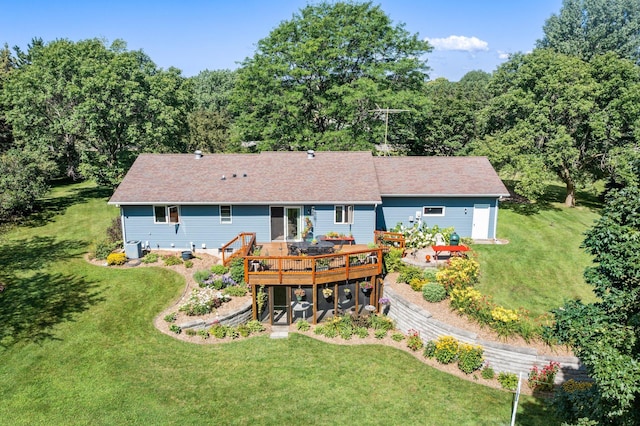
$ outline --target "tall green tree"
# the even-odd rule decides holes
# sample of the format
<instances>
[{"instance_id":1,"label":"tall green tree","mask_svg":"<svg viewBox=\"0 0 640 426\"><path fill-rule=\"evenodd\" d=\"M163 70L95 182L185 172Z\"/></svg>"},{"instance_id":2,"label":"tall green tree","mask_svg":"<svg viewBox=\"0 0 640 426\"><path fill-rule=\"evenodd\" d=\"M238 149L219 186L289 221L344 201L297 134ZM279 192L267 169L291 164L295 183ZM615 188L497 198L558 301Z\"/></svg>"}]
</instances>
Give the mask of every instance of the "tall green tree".
<instances>
[{"instance_id":1,"label":"tall green tree","mask_svg":"<svg viewBox=\"0 0 640 426\"><path fill-rule=\"evenodd\" d=\"M574 206L577 186L605 176L610 163L611 153L635 143L634 129L638 122L637 107L627 109L637 97L638 70L636 65L610 54L602 58L594 58L591 63L546 49L536 49L532 54L516 55L495 72L490 86L495 95L480 114L484 138L474 143L475 153L488 155L496 167L519 180L518 191L535 199L544 191L546 178L559 178L566 186L566 205Z\"/></svg>"},{"instance_id":2,"label":"tall green tree","mask_svg":"<svg viewBox=\"0 0 640 426\"><path fill-rule=\"evenodd\" d=\"M6 80L4 91L5 104L9 105L7 119L13 127L16 145L31 152L44 163L57 164L58 172L74 178L81 176L95 179L101 184L116 185L121 178L137 153L147 151L162 152L183 151L186 146L186 117L191 93L177 69L158 70L149 57L139 51L127 51L124 42L117 40L108 48L102 40L92 39L75 43L68 40L58 40L45 44L35 43L26 54L19 55L24 63Z\"/></svg>"},{"instance_id":3,"label":"tall green tree","mask_svg":"<svg viewBox=\"0 0 640 426\"><path fill-rule=\"evenodd\" d=\"M220 70L212 71L206 70L201 72L196 76L191 78L193 85L193 110L188 114L189 137L188 147L189 151L200 150L207 152L224 152L237 151L239 144L233 144L230 139L230 131L233 121L229 108L235 84L237 72L228 70Z\"/></svg>"},{"instance_id":4,"label":"tall green tree","mask_svg":"<svg viewBox=\"0 0 640 426\"><path fill-rule=\"evenodd\" d=\"M610 191L601 217L586 236L584 246L594 258L594 265L585 271L586 281L593 286L599 302L585 305L578 301L567 302L563 307L554 312L556 320L553 333L561 343L571 345L577 355L585 365L596 385L590 390L556 398L561 414L572 422L585 417L602 424L623 425L640 425L640 191L637 182L623 188ZM640 175L640 161L631 164L636 176Z\"/></svg>"},{"instance_id":5,"label":"tall green tree","mask_svg":"<svg viewBox=\"0 0 640 426\"><path fill-rule=\"evenodd\" d=\"M413 138L407 137L403 142L408 143L407 151L416 155L462 155L468 153L469 146L476 137L478 132L476 120L477 114L487 103L491 96L487 87L492 75L481 71L472 71L464 76L459 82L451 82L443 78L439 78L426 84L424 93L425 101L424 107L418 109L410 116L397 118L406 120L403 124L405 128L414 128Z\"/></svg>"},{"instance_id":6,"label":"tall green tree","mask_svg":"<svg viewBox=\"0 0 640 426\"><path fill-rule=\"evenodd\" d=\"M538 41L538 47L545 48L550 48L558 52L579 57L588 61L594 56L614 52L621 57L640 63L640 3L636 0L564 0L559 14L550 16L543 27L544 33L543 39Z\"/></svg>"},{"instance_id":7,"label":"tall green tree","mask_svg":"<svg viewBox=\"0 0 640 426\"><path fill-rule=\"evenodd\" d=\"M8 45L5 43L4 47L0 51L0 93L2 92L5 80L7 79L10 72L16 68L15 59L12 55ZM1 101L1 96L0 98L0 154L6 151L13 145L13 137L10 125L7 123L5 116L5 109L7 108Z\"/></svg>"},{"instance_id":8,"label":"tall green tree","mask_svg":"<svg viewBox=\"0 0 640 426\"><path fill-rule=\"evenodd\" d=\"M235 123L237 137L242 140L258 140L260 149L284 150L319 149L372 149L374 144L382 140L384 125L381 114L371 113L373 109L402 108L404 100L421 93L428 68L422 56L431 50L429 44L405 30L403 25L394 25L391 20L380 8L369 3L325 3L305 7L290 20L283 22L265 38L259 41L256 54L245 60L240 68L232 107L238 116Z\"/></svg>"}]
</instances>

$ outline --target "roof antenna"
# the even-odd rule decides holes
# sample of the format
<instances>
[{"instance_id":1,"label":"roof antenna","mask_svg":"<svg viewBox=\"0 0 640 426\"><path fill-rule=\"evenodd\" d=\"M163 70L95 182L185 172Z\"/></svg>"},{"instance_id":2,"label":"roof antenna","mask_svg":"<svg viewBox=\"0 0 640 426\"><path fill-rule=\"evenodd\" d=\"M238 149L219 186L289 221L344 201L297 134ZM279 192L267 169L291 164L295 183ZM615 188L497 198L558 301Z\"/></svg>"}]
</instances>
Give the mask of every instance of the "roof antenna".
<instances>
[{"instance_id":1,"label":"roof antenna","mask_svg":"<svg viewBox=\"0 0 640 426\"><path fill-rule=\"evenodd\" d=\"M388 144L387 146L388 132L388 122L390 113L394 113L409 112L409 110L403 109L399 109L381 108L379 107L373 110L370 110L370 112L380 112L385 114L385 126L384 143L384 147L385 155L389 155Z\"/></svg>"}]
</instances>

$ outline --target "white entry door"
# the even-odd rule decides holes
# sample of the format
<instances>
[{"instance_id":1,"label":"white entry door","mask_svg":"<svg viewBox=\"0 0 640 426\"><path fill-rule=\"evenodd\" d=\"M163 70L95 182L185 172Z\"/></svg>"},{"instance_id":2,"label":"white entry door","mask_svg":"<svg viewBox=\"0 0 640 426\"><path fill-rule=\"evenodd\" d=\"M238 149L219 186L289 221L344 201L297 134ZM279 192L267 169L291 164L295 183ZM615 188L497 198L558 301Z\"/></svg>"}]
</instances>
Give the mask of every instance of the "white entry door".
<instances>
[{"instance_id":1,"label":"white entry door","mask_svg":"<svg viewBox=\"0 0 640 426\"><path fill-rule=\"evenodd\" d=\"M489 232L490 205L486 204L475 204L473 211L472 238L475 239L487 239Z\"/></svg>"}]
</instances>

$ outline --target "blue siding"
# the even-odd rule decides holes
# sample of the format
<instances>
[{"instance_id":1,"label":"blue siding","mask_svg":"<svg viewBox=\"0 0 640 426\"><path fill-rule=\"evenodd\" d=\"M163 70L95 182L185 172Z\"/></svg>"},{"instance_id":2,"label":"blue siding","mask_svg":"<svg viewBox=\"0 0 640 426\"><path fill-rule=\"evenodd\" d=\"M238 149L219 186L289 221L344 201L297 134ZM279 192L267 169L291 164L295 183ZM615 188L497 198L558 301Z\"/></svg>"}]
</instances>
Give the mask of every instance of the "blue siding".
<instances>
[{"instance_id":1,"label":"blue siding","mask_svg":"<svg viewBox=\"0 0 640 426\"><path fill-rule=\"evenodd\" d=\"M422 206L445 206L445 216L427 216L422 218L422 222L427 224L427 226L454 227L455 231L462 237L472 237L473 211L475 204L488 204L490 208L489 227L488 238L495 238L496 233L495 226L495 219L497 212L497 198L418 198L396 197L385 197L377 212L377 229L388 230L401 223L409 227L413 225L408 219L411 215L415 221L416 211L422 211Z\"/></svg>"},{"instance_id":2,"label":"blue siding","mask_svg":"<svg viewBox=\"0 0 640 426\"><path fill-rule=\"evenodd\" d=\"M262 242L271 241L270 226L270 206L232 206L232 223L220 223L220 210L218 205L191 205L179 207L180 224L154 224L153 206L121 206L126 241L140 240L144 244L148 243L152 249L158 248L165 249L173 248L180 249L189 249L192 242L198 250L204 243L207 249L218 248L242 232L255 232L257 241ZM353 235L358 243L366 244L373 241L373 232L375 228L375 212L373 206L354 206L354 223L350 225L334 224L334 205L328 206L315 206L315 215L310 215L311 206L303 206L304 217L309 217L314 225L314 235L319 236L331 231Z\"/></svg>"},{"instance_id":3,"label":"blue siding","mask_svg":"<svg viewBox=\"0 0 640 426\"><path fill-rule=\"evenodd\" d=\"M376 213L373 205L355 205L353 215L353 224L338 224L334 223L335 217L335 205L315 205L315 216L305 215L311 219L314 226L314 236L318 236L323 235L329 232L335 232L346 235L353 235L357 244L367 244L373 241L375 226L375 221ZM309 211L308 206L305 206L305 214Z\"/></svg>"}]
</instances>

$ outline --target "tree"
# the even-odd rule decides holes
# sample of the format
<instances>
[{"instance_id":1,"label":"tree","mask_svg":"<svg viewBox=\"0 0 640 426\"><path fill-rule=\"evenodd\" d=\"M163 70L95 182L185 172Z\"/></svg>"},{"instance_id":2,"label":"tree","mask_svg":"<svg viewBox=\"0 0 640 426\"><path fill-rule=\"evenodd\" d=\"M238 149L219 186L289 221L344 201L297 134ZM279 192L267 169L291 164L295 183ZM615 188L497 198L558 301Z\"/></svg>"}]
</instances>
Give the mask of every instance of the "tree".
<instances>
[{"instance_id":1,"label":"tree","mask_svg":"<svg viewBox=\"0 0 640 426\"><path fill-rule=\"evenodd\" d=\"M126 44L118 39L108 48L102 40L92 39L75 43L68 40L57 40L47 44L35 43L26 54L20 54L23 63L6 81L4 93L5 101L10 107L6 117L13 127L16 144L23 149L36 153L35 158L58 164L58 173L75 178L82 176L95 179L99 184L116 185L138 153L147 151L162 152L184 151L186 144L186 114L188 109L190 92L185 80L176 69L158 70L149 57L139 51L126 51Z\"/></svg>"},{"instance_id":2,"label":"tree","mask_svg":"<svg viewBox=\"0 0 640 426\"><path fill-rule=\"evenodd\" d=\"M48 188L45 182L44 175L38 168L38 164L23 151L13 149L4 153L0 153L0 221L7 221L13 217L18 216L22 216L32 211L36 204L36 200L45 195Z\"/></svg>"},{"instance_id":3,"label":"tree","mask_svg":"<svg viewBox=\"0 0 640 426\"><path fill-rule=\"evenodd\" d=\"M566 205L574 206L576 189L580 185L605 176L612 151L636 143L632 131L638 122L637 107L633 106L633 100L637 98L638 66L611 54L593 59L591 63L546 49L538 49L527 55L516 55L496 71L490 85L495 96L480 113L484 138L474 143L475 153L489 156L496 168L519 179L518 190L526 196L536 198L544 191L546 179L556 177L566 185Z\"/></svg>"},{"instance_id":4,"label":"tree","mask_svg":"<svg viewBox=\"0 0 640 426\"><path fill-rule=\"evenodd\" d=\"M15 59L12 55L6 42L4 46L0 51L0 92L2 92L4 81L8 76L11 71L15 69ZM13 145L13 137L10 125L7 123L4 111L6 107L0 102L0 154L6 151Z\"/></svg>"},{"instance_id":5,"label":"tree","mask_svg":"<svg viewBox=\"0 0 640 426\"><path fill-rule=\"evenodd\" d=\"M324 3L307 6L290 20L282 23L265 38L259 41L257 51L253 57L245 59L239 72L232 106L237 118L235 124L237 137L242 140L259 140L261 149L284 150L372 149L373 143L383 140L384 124L381 115L370 111L381 108L402 108L404 100L420 94L428 69L421 57L430 50L428 43L407 32L402 25L392 25L392 21L380 8L369 3L360 4L339 2L334 4Z\"/></svg>"},{"instance_id":6,"label":"tree","mask_svg":"<svg viewBox=\"0 0 640 426\"><path fill-rule=\"evenodd\" d=\"M586 235L584 246L594 258L594 265L585 271L586 281L593 286L599 302L585 305L578 301L567 302L562 308L554 311L556 321L553 332L561 344L571 345L595 382L594 388L585 394L572 396L574 404L564 405L563 412L570 415L567 420L574 421L581 417L587 417L601 424L640 425L640 213L640 188L634 184L610 191L601 217ZM634 175L640 175L640 161L633 163Z\"/></svg>"},{"instance_id":7,"label":"tree","mask_svg":"<svg viewBox=\"0 0 640 426\"><path fill-rule=\"evenodd\" d=\"M425 104L423 108L418 108L412 117L401 117L400 120L404 119L404 128L414 128L414 138L406 138L408 152L417 155L462 155L467 153L470 144L477 136L476 114L485 106L490 97L487 88L491 75L481 71L472 71L464 76L459 82L450 82L442 77L425 84Z\"/></svg>"},{"instance_id":8,"label":"tree","mask_svg":"<svg viewBox=\"0 0 640 426\"><path fill-rule=\"evenodd\" d=\"M636 0L564 0L560 13L552 16L547 20L543 28L544 38L537 43L538 47L545 48L550 48L558 52L579 57L588 61L594 56L614 52L621 57L640 63L640 3Z\"/></svg>"},{"instance_id":9,"label":"tree","mask_svg":"<svg viewBox=\"0 0 640 426\"><path fill-rule=\"evenodd\" d=\"M237 146L232 145L230 141L230 131L233 121L229 108L235 84L237 73L233 71L225 70L212 71L206 70L201 72L196 76L191 78L193 85L193 101L194 109L188 115L189 136L188 151L200 150L207 152L227 152L237 150Z\"/></svg>"}]
</instances>

